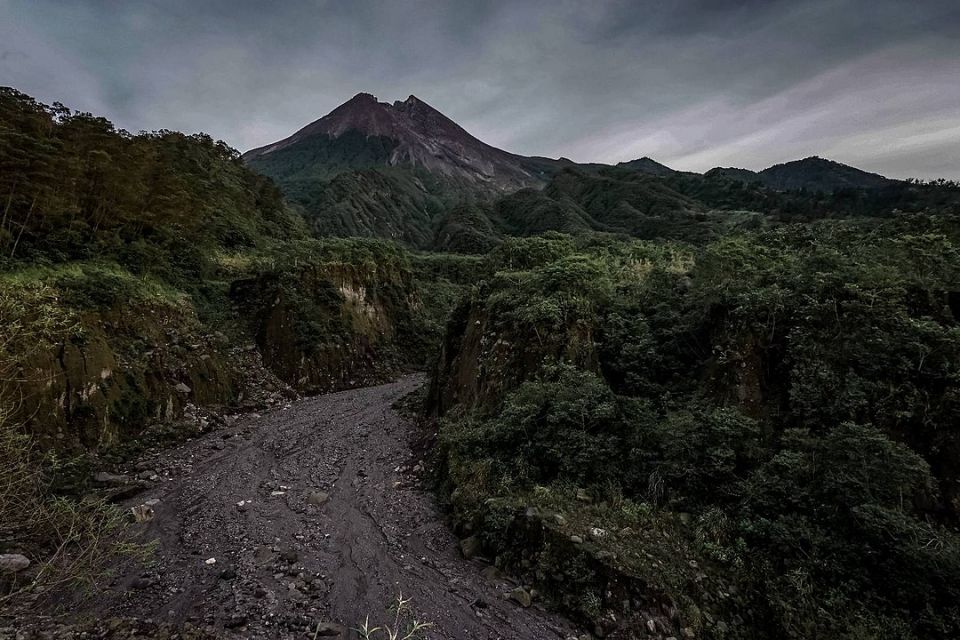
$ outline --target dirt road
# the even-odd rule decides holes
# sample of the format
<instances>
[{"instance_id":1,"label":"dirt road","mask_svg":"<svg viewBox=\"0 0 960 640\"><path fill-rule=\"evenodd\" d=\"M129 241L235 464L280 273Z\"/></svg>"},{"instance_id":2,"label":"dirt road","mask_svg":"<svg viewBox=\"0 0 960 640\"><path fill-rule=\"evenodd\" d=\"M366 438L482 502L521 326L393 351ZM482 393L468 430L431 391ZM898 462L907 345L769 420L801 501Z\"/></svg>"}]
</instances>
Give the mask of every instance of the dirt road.
<instances>
[{"instance_id":1,"label":"dirt road","mask_svg":"<svg viewBox=\"0 0 960 640\"><path fill-rule=\"evenodd\" d=\"M229 636L248 638L309 638L318 630L335 637L337 624L355 628L369 615L372 624L393 621L386 609L402 591L419 619L433 623L426 637L450 639L552 639L578 635L567 622L534 606L526 610L503 596L516 585L482 575L483 565L462 559L457 541L444 524L429 491L420 488L409 443L411 426L392 409L393 403L422 384L422 376L409 376L391 384L315 397L260 416L248 416L229 429L211 433L147 461L160 477L152 491L139 495L131 505L155 499L153 520L140 525L144 539L159 540L153 566L132 565L82 613L100 616L134 616L168 623L215 627Z\"/></svg>"}]
</instances>

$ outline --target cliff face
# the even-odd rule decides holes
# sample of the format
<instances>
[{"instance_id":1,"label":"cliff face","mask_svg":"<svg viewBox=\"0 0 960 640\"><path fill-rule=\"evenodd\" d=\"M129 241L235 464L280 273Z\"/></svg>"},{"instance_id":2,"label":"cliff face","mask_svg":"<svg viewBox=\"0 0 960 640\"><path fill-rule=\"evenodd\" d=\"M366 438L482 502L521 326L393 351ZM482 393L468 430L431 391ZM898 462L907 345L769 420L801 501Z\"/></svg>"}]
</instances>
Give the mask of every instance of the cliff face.
<instances>
[{"instance_id":1,"label":"cliff face","mask_svg":"<svg viewBox=\"0 0 960 640\"><path fill-rule=\"evenodd\" d=\"M14 410L13 415L42 440L59 447L99 448L138 436L149 423L174 421L182 417L187 404L217 406L236 400L241 392L241 376L221 340L204 330L190 306L138 304L99 311L88 311L78 315L74 332L52 336L40 347L15 362L14 374L2 382L3 395Z\"/></svg>"},{"instance_id":2,"label":"cliff face","mask_svg":"<svg viewBox=\"0 0 960 640\"><path fill-rule=\"evenodd\" d=\"M253 279L234 283L232 296L243 307L251 311L251 331L262 354L264 362L279 378L305 392L320 392L366 385L386 380L404 359L403 349L395 343L398 327L409 322L417 300L413 290L411 273L404 270L378 272L362 266L340 264L336 265L306 265L291 273L266 272Z\"/></svg>"}]
</instances>

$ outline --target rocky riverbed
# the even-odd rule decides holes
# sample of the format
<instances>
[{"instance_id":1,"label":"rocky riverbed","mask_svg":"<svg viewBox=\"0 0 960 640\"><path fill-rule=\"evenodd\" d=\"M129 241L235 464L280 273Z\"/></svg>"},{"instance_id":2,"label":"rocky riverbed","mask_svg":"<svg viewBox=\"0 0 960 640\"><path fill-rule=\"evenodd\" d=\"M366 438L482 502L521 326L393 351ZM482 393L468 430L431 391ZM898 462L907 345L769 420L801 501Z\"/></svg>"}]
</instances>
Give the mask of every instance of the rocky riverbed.
<instances>
[{"instance_id":1,"label":"rocky riverbed","mask_svg":"<svg viewBox=\"0 0 960 640\"><path fill-rule=\"evenodd\" d=\"M568 622L531 603L527 591L478 561L464 559L459 543L445 525L430 492L421 486L423 464L410 447L412 425L394 411L394 403L424 383L416 374L390 384L341 392L287 403L265 413L246 415L234 423L138 462L143 490L123 503L138 520L138 539L157 542L156 550L147 562L127 562L106 589L92 598L64 599L55 617L18 622L20 637L132 637L349 638L369 616L371 626L394 622L395 614L388 611L400 595L409 600L407 617L431 624L424 637L452 639L570 638L578 633Z\"/></svg>"}]
</instances>

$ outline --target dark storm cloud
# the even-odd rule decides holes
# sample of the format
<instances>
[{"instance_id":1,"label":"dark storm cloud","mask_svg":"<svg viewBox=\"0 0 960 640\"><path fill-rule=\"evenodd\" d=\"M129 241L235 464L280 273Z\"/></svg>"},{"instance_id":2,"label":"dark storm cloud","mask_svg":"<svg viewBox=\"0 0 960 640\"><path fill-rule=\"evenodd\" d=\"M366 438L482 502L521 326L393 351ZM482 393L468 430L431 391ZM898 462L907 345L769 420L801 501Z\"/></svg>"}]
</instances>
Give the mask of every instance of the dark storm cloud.
<instances>
[{"instance_id":1,"label":"dark storm cloud","mask_svg":"<svg viewBox=\"0 0 960 640\"><path fill-rule=\"evenodd\" d=\"M759 167L816 153L895 176L960 177L960 5L953 0L821 0L539 1L509 2L493 0L467 2L291 0L282 1L202 0L0 0L0 84L10 84L37 97L108 115L124 128L204 130L244 150L279 139L363 90L390 101L413 93L444 111L481 139L515 152L611 162L649 155L681 169L703 170L715 165Z\"/></svg>"}]
</instances>

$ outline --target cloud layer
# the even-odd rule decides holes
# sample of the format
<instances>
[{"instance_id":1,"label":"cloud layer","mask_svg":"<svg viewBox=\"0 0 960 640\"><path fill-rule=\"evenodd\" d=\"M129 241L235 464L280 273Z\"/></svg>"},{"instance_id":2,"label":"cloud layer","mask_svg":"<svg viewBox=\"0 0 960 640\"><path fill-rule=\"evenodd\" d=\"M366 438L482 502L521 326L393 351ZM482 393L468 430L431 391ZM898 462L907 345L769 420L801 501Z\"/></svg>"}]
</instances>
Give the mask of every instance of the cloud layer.
<instances>
[{"instance_id":1,"label":"cloud layer","mask_svg":"<svg viewBox=\"0 0 960 640\"><path fill-rule=\"evenodd\" d=\"M243 150L278 140L363 90L390 101L417 94L487 142L518 153L611 163L648 155L677 168L703 171L713 166L761 167L815 153L895 177L960 177L960 5L954 0L810 0L542 1L473 0L469 2L334 0L287 0L270 4L255 0L74 0L0 0L0 84L9 84L44 101L104 114L126 129L203 130Z\"/></svg>"}]
</instances>

